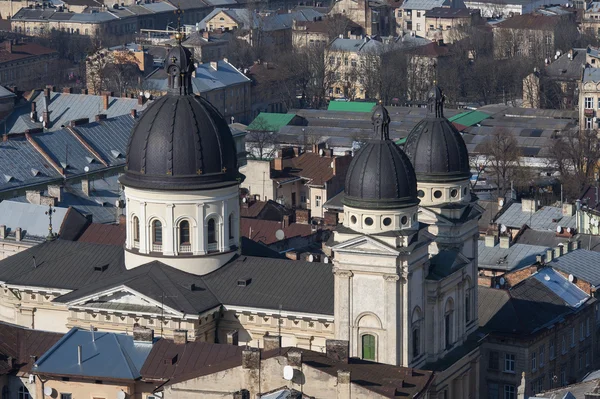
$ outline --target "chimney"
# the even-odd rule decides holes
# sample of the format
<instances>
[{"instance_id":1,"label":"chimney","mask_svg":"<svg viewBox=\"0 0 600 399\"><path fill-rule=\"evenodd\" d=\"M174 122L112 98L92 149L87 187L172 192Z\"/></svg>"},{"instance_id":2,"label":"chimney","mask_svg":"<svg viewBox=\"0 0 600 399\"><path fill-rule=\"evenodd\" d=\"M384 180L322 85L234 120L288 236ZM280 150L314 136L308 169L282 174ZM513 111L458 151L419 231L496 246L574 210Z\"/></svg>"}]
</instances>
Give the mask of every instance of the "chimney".
<instances>
[{"instance_id":1,"label":"chimney","mask_svg":"<svg viewBox=\"0 0 600 399\"><path fill-rule=\"evenodd\" d=\"M296 223L299 223L306 224L310 223L311 215L311 214L310 210L304 209L296 209L295 212L295 217Z\"/></svg>"},{"instance_id":2,"label":"chimney","mask_svg":"<svg viewBox=\"0 0 600 399\"><path fill-rule=\"evenodd\" d=\"M565 203L562 207L562 215L566 217L569 217L574 215L575 213L575 206L572 204Z\"/></svg>"},{"instance_id":3,"label":"chimney","mask_svg":"<svg viewBox=\"0 0 600 399\"><path fill-rule=\"evenodd\" d=\"M50 88L46 87L44 90L44 96L46 100L46 103L49 103L50 101L50 92L51 92Z\"/></svg>"},{"instance_id":4,"label":"chimney","mask_svg":"<svg viewBox=\"0 0 600 399\"><path fill-rule=\"evenodd\" d=\"M14 358L11 356L10 355L7 359L8 366L9 370L12 370L14 366Z\"/></svg>"},{"instance_id":5,"label":"chimney","mask_svg":"<svg viewBox=\"0 0 600 399\"><path fill-rule=\"evenodd\" d=\"M499 237L500 243L500 248L506 249L510 248L511 244L511 237L508 235L503 235Z\"/></svg>"},{"instance_id":6,"label":"chimney","mask_svg":"<svg viewBox=\"0 0 600 399\"><path fill-rule=\"evenodd\" d=\"M268 335L268 334L263 337L264 346L264 350L267 351L273 350L281 348L281 336L276 336Z\"/></svg>"},{"instance_id":7,"label":"chimney","mask_svg":"<svg viewBox=\"0 0 600 399\"><path fill-rule=\"evenodd\" d=\"M88 89L87 88L83 88L82 90L81 88L81 94L86 95L90 94L89 93Z\"/></svg>"},{"instance_id":8,"label":"chimney","mask_svg":"<svg viewBox=\"0 0 600 399\"><path fill-rule=\"evenodd\" d=\"M522 199L521 203L522 207L522 212L529 213L535 213L538 209L538 201L534 199Z\"/></svg>"},{"instance_id":9,"label":"chimney","mask_svg":"<svg viewBox=\"0 0 600 399\"><path fill-rule=\"evenodd\" d=\"M573 250L577 250L578 249L580 244L579 240L574 240L576 241L571 242L571 248L572 252Z\"/></svg>"},{"instance_id":10,"label":"chimney","mask_svg":"<svg viewBox=\"0 0 600 399\"><path fill-rule=\"evenodd\" d=\"M347 398L351 397L351 372L348 370L337 370L337 398Z\"/></svg>"},{"instance_id":11,"label":"chimney","mask_svg":"<svg viewBox=\"0 0 600 399\"><path fill-rule=\"evenodd\" d=\"M17 227L15 231L15 239L18 243L19 242L22 240L22 229L19 227Z\"/></svg>"},{"instance_id":12,"label":"chimney","mask_svg":"<svg viewBox=\"0 0 600 399\"><path fill-rule=\"evenodd\" d=\"M82 363L82 346L80 345L77 346L77 350L78 364L81 365Z\"/></svg>"},{"instance_id":13,"label":"chimney","mask_svg":"<svg viewBox=\"0 0 600 399\"><path fill-rule=\"evenodd\" d=\"M95 118L94 118L96 122L99 122L107 119L107 115L105 114L99 114L95 115Z\"/></svg>"},{"instance_id":14,"label":"chimney","mask_svg":"<svg viewBox=\"0 0 600 399\"><path fill-rule=\"evenodd\" d=\"M280 149L277 153L277 154L273 161L273 169L277 171L281 171L284 169L283 164L283 155L281 150Z\"/></svg>"},{"instance_id":15,"label":"chimney","mask_svg":"<svg viewBox=\"0 0 600 399\"><path fill-rule=\"evenodd\" d=\"M64 87L62 91L63 94L72 94L72 88L68 87Z\"/></svg>"},{"instance_id":16,"label":"chimney","mask_svg":"<svg viewBox=\"0 0 600 399\"><path fill-rule=\"evenodd\" d=\"M541 265L545 264L544 263L544 255L542 254L538 254L540 255L536 255L536 262Z\"/></svg>"},{"instance_id":17,"label":"chimney","mask_svg":"<svg viewBox=\"0 0 600 399\"><path fill-rule=\"evenodd\" d=\"M37 105L35 101L32 101L31 106L31 115L30 113L31 121L34 122L38 122L37 109Z\"/></svg>"},{"instance_id":18,"label":"chimney","mask_svg":"<svg viewBox=\"0 0 600 399\"><path fill-rule=\"evenodd\" d=\"M121 215L118 216L118 220L117 221L118 225L125 225L126 221L126 215L121 214Z\"/></svg>"},{"instance_id":19,"label":"chimney","mask_svg":"<svg viewBox=\"0 0 600 399\"><path fill-rule=\"evenodd\" d=\"M288 215L283 215L282 222L282 229L288 227L290 224L290 216Z\"/></svg>"},{"instance_id":20,"label":"chimney","mask_svg":"<svg viewBox=\"0 0 600 399\"><path fill-rule=\"evenodd\" d=\"M49 185L48 188L48 195L51 197L56 198L57 201L60 202L62 201L63 187L59 185Z\"/></svg>"},{"instance_id":21,"label":"chimney","mask_svg":"<svg viewBox=\"0 0 600 399\"><path fill-rule=\"evenodd\" d=\"M137 325L135 325L133 329L133 337L134 341L143 342L152 342L154 338L154 331L151 329Z\"/></svg>"},{"instance_id":22,"label":"chimney","mask_svg":"<svg viewBox=\"0 0 600 399\"><path fill-rule=\"evenodd\" d=\"M554 257L554 253L552 249L548 249L546 252L546 262L550 262L552 261Z\"/></svg>"},{"instance_id":23,"label":"chimney","mask_svg":"<svg viewBox=\"0 0 600 399\"><path fill-rule=\"evenodd\" d=\"M239 335L237 330L235 330L227 332L227 344L230 345L238 345L239 341L238 335L239 337Z\"/></svg>"},{"instance_id":24,"label":"chimney","mask_svg":"<svg viewBox=\"0 0 600 399\"><path fill-rule=\"evenodd\" d=\"M287 355L288 365L289 365L295 368L301 368L302 364L302 353L300 350L296 349L292 349L288 351Z\"/></svg>"},{"instance_id":25,"label":"chimney","mask_svg":"<svg viewBox=\"0 0 600 399\"><path fill-rule=\"evenodd\" d=\"M81 125L88 124L89 122L89 118L78 118L80 119L75 119L70 121L69 124L70 127L75 127Z\"/></svg>"},{"instance_id":26,"label":"chimney","mask_svg":"<svg viewBox=\"0 0 600 399\"><path fill-rule=\"evenodd\" d=\"M7 142L9 139L9 138L8 134L4 133L6 134L3 134L2 139L3 142Z\"/></svg>"},{"instance_id":27,"label":"chimney","mask_svg":"<svg viewBox=\"0 0 600 399\"><path fill-rule=\"evenodd\" d=\"M137 117L137 110L135 109L131 109L130 114L132 118L136 119Z\"/></svg>"},{"instance_id":28,"label":"chimney","mask_svg":"<svg viewBox=\"0 0 600 399\"><path fill-rule=\"evenodd\" d=\"M345 340L326 340L326 356L330 359L344 363L348 363L349 355L349 341Z\"/></svg>"},{"instance_id":29,"label":"chimney","mask_svg":"<svg viewBox=\"0 0 600 399\"><path fill-rule=\"evenodd\" d=\"M497 240L498 238L496 234L486 234L485 237L485 247L495 247L498 242Z\"/></svg>"},{"instance_id":30,"label":"chimney","mask_svg":"<svg viewBox=\"0 0 600 399\"><path fill-rule=\"evenodd\" d=\"M211 61L210 63L211 69L212 67L215 71L218 70L218 63L214 61Z\"/></svg>"},{"instance_id":31,"label":"chimney","mask_svg":"<svg viewBox=\"0 0 600 399\"><path fill-rule=\"evenodd\" d=\"M560 246L558 246L554 248L554 257L555 259L561 256L562 254L562 247Z\"/></svg>"},{"instance_id":32,"label":"chimney","mask_svg":"<svg viewBox=\"0 0 600 399\"><path fill-rule=\"evenodd\" d=\"M109 106L109 95L104 93L102 95L103 104L103 108L104 110L108 110Z\"/></svg>"},{"instance_id":33,"label":"chimney","mask_svg":"<svg viewBox=\"0 0 600 399\"><path fill-rule=\"evenodd\" d=\"M40 205L41 203L41 192L36 190L30 190L26 191L26 200L31 204Z\"/></svg>"},{"instance_id":34,"label":"chimney","mask_svg":"<svg viewBox=\"0 0 600 399\"><path fill-rule=\"evenodd\" d=\"M202 36L203 38L208 40L209 38L210 40L210 33L206 30L202 32Z\"/></svg>"},{"instance_id":35,"label":"chimney","mask_svg":"<svg viewBox=\"0 0 600 399\"><path fill-rule=\"evenodd\" d=\"M44 110L43 113L43 125L46 129L47 128L50 126L50 122L49 113L47 110Z\"/></svg>"},{"instance_id":36,"label":"chimney","mask_svg":"<svg viewBox=\"0 0 600 399\"><path fill-rule=\"evenodd\" d=\"M174 343L178 345L183 345L187 343L188 341L188 331L186 330L178 329L174 331Z\"/></svg>"},{"instance_id":37,"label":"chimney","mask_svg":"<svg viewBox=\"0 0 600 399\"><path fill-rule=\"evenodd\" d=\"M88 198L90 195L90 181L87 179L81 179L81 190Z\"/></svg>"},{"instance_id":38,"label":"chimney","mask_svg":"<svg viewBox=\"0 0 600 399\"><path fill-rule=\"evenodd\" d=\"M5 41L5 49L8 53L12 53L12 39L11 41L10 39Z\"/></svg>"},{"instance_id":39,"label":"chimney","mask_svg":"<svg viewBox=\"0 0 600 399\"><path fill-rule=\"evenodd\" d=\"M141 106L142 105L144 104L144 96L142 95L138 95L137 100L137 104Z\"/></svg>"},{"instance_id":40,"label":"chimney","mask_svg":"<svg viewBox=\"0 0 600 399\"><path fill-rule=\"evenodd\" d=\"M298 253L295 251L287 251L285 254L288 259L293 260L298 260Z\"/></svg>"},{"instance_id":41,"label":"chimney","mask_svg":"<svg viewBox=\"0 0 600 399\"><path fill-rule=\"evenodd\" d=\"M252 369L257 370L260 366L260 351L255 348L250 348L242 351L242 369Z\"/></svg>"},{"instance_id":42,"label":"chimney","mask_svg":"<svg viewBox=\"0 0 600 399\"><path fill-rule=\"evenodd\" d=\"M0 225L0 239L5 239L7 234L7 229L5 225Z\"/></svg>"}]
</instances>

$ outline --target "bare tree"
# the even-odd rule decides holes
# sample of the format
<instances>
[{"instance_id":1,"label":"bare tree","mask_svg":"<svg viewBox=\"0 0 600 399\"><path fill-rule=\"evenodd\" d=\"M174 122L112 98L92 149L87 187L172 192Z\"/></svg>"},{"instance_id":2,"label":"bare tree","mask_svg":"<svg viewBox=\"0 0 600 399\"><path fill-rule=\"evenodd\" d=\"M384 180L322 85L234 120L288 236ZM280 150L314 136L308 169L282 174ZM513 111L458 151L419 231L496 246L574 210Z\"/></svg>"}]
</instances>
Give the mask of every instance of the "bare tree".
<instances>
[{"instance_id":1,"label":"bare tree","mask_svg":"<svg viewBox=\"0 0 600 399\"><path fill-rule=\"evenodd\" d=\"M481 154L486 157L491 173L495 174L498 187L498 196L500 196L500 189L505 190L508 186L510 181L515 177L520 164L520 159L521 153L516 138L507 130L503 128L496 128L485 143Z\"/></svg>"},{"instance_id":2,"label":"bare tree","mask_svg":"<svg viewBox=\"0 0 600 399\"><path fill-rule=\"evenodd\" d=\"M246 138L246 145L249 150L248 153L256 159L264 159L273 158L277 150L277 146L279 141L276 129L272 126L262 117L258 116L252 123L248 131Z\"/></svg>"}]
</instances>

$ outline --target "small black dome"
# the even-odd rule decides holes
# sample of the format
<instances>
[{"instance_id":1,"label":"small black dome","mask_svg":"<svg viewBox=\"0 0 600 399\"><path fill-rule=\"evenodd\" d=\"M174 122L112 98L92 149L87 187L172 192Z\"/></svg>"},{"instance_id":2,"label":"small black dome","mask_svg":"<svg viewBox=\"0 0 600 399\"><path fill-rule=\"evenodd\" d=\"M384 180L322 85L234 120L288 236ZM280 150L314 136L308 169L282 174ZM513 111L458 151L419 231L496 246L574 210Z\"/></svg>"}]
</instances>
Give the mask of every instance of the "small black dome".
<instances>
[{"instance_id":1,"label":"small black dome","mask_svg":"<svg viewBox=\"0 0 600 399\"><path fill-rule=\"evenodd\" d=\"M123 185L143 189L172 190L194 190L218 188L238 184L239 178L236 147L228 125L220 113L207 100L193 95L191 87L191 73L193 65L189 51L180 45L170 51L166 69L169 74L169 93L158 99L146 109L132 130L128 147L125 175L120 178Z\"/></svg>"},{"instance_id":2,"label":"small black dome","mask_svg":"<svg viewBox=\"0 0 600 399\"><path fill-rule=\"evenodd\" d=\"M408 158L394 142L389 140L370 140L355 155L349 167L346 178L343 203L348 206L365 209L389 209L400 208L417 205L419 201L417 197L417 184L414 170Z\"/></svg>"},{"instance_id":3,"label":"small black dome","mask_svg":"<svg viewBox=\"0 0 600 399\"><path fill-rule=\"evenodd\" d=\"M471 177L468 152L464 141L461 135L453 125L443 115L443 106L444 98L439 88L435 87L428 93L428 115L414 127L409 134L403 149L411 161L416 173L418 182L446 182L466 179Z\"/></svg>"}]
</instances>

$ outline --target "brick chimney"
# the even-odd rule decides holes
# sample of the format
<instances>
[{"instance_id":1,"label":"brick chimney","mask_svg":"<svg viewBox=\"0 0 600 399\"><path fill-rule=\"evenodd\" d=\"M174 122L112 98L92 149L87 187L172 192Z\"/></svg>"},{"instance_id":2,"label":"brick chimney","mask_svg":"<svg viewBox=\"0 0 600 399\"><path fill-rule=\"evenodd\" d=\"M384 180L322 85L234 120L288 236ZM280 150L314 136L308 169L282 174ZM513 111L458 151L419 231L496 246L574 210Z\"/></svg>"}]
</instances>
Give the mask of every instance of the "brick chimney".
<instances>
[{"instance_id":1,"label":"brick chimney","mask_svg":"<svg viewBox=\"0 0 600 399\"><path fill-rule=\"evenodd\" d=\"M131 109L130 114L132 118L136 119L137 117L137 110L135 109Z\"/></svg>"},{"instance_id":2,"label":"brick chimney","mask_svg":"<svg viewBox=\"0 0 600 399\"><path fill-rule=\"evenodd\" d=\"M15 230L15 240L19 242L22 240L22 229L19 227L18 226Z\"/></svg>"},{"instance_id":3,"label":"brick chimney","mask_svg":"<svg viewBox=\"0 0 600 399\"><path fill-rule=\"evenodd\" d=\"M31 204L40 205L41 203L41 192L36 190L30 190L26 191L26 200Z\"/></svg>"},{"instance_id":4,"label":"brick chimney","mask_svg":"<svg viewBox=\"0 0 600 399\"><path fill-rule=\"evenodd\" d=\"M288 215L283 215L282 222L282 228L285 228L289 226L290 224L290 216Z\"/></svg>"},{"instance_id":5,"label":"brick chimney","mask_svg":"<svg viewBox=\"0 0 600 399\"><path fill-rule=\"evenodd\" d=\"M72 92L73 92L71 87L64 87L62 91L63 94L72 94Z\"/></svg>"},{"instance_id":6,"label":"brick chimney","mask_svg":"<svg viewBox=\"0 0 600 399\"><path fill-rule=\"evenodd\" d=\"M81 189L83 193L87 196L91 195L90 194L90 184L88 179L87 178L81 180Z\"/></svg>"},{"instance_id":7,"label":"brick chimney","mask_svg":"<svg viewBox=\"0 0 600 399\"><path fill-rule=\"evenodd\" d=\"M152 329L137 325L135 325L133 329L133 337L134 341L143 342L152 342L154 338L154 332Z\"/></svg>"},{"instance_id":8,"label":"brick chimney","mask_svg":"<svg viewBox=\"0 0 600 399\"><path fill-rule=\"evenodd\" d=\"M50 95L51 91L50 88L46 87L43 92L44 92L44 96L47 104L50 102Z\"/></svg>"},{"instance_id":9,"label":"brick chimney","mask_svg":"<svg viewBox=\"0 0 600 399\"><path fill-rule=\"evenodd\" d=\"M178 345L186 344L188 341L188 331L179 329L174 331L174 343Z\"/></svg>"},{"instance_id":10,"label":"brick chimney","mask_svg":"<svg viewBox=\"0 0 600 399\"><path fill-rule=\"evenodd\" d=\"M107 119L107 115L105 114L99 114L95 115L95 121L97 122L101 122L99 121L105 120Z\"/></svg>"},{"instance_id":11,"label":"brick chimney","mask_svg":"<svg viewBox=\"0 0 600 399\"><path fill-rule=\"evenodd\" d=\"M348 363L349 355L349 341L343 340L326 340L326 356L330 359L344 363Z\"/></svg>"},{"instance_id":12,"label":"brick chimney","mask_svg":"<svg viewBox=\"0 0 600 399\"><path fill-rule=\"evenodd\" d=\"M239 342L239 335L237 330L233 330L235 331L231 331L227 332L227 344L231 345L235 345L237 346Z\"/></svg>"},{"instance_id":13,"label":"brick chimney","mask_svg":"<svg viewBox=\"0 0 600 399\"><path fill-rule=\"evenodd\" d=\"M43 127L46 128L50 127L50 123L49 112L46 110L44 110L42 114L43 123Z\"/></svg>"},{"instance_id":14,"label":"brick chimney","mask_svg":"<svg viewBox=\"0 0 600 399\"><path fill-rule=\"evenodd\" d=\"M206 30L202 32L202 36L203 38L208 40L209 38L210 40L210 35L209 31Z\"/></svg>"},{"instance_id":15,"label":"brick chimney","mask_svg":"<svg viewBox=\"0 0 600 399\"><path fill-rule=\"evenodd\" d=\"M109 95L104 93L102 95L103 104L103 108L104 110L108 110L109 106Z\"/></svg>"},{"instance_id":16,"label":"brick chimney","mask_svg":"<svg viewBox=\"0 0 600 399\"><path fill-rule=\"evenodd\" d=\"M265 335L263 338L264 346L264 351L268 351L281 348L281 336Z\"/></svg>"},{"instance_id":17,"label":"brick chimney","mask_svg":"<svg viewBox=\"0 0 600 399\"><path fill-rule=\"evenodd\" d=\"M311 218L310 211L311 210L303 209L296 209L295 211L295 215L296 223L308 224L309 223Z\"/></svg>"},{"instance_id":18,"label":"brick chimney","mask_svg":"<svg viewBox=\"0 0 600 399\"><path fill-rule=\"evenodd\" d=\"M254 348L250 348L242 351L242 368L245 369L255 369L253 370L259 369L260 365L260 351Z\"/></svg>"},{"instance_id":19,"label":"brick chimney","mask_svg":"<svg viewBox=\"0 0 600 399\"><path fill-rule=\"evenodd\" d=\"M35 101L32 101L31 106L31 115L30 113L31 121L33 122L37 122L38 120L37 109L37 105Z\"/></svg>"},{"instance_id":20,"label":"brick chimney","mask_svg":"<svg viewBox=\"0 0 600 399\"><path fill-rule=\"evenodd\" d=\"M142 105L144 104L145 99L143 95L138 95L137 100L137 104L141 106Z\"/></svg>"},{"instance_id":21,"label":"brick chimney","mask_svg":"<svg viewBox=\"0 0 600 399\"><path fill-rule=\"evenodd\" d=\"M59 185L49 185L48 188L48 195L51 197L56 198L57 201L60 202L62 201L63 189L63 187Z\"/></svg>"}]
</instances>

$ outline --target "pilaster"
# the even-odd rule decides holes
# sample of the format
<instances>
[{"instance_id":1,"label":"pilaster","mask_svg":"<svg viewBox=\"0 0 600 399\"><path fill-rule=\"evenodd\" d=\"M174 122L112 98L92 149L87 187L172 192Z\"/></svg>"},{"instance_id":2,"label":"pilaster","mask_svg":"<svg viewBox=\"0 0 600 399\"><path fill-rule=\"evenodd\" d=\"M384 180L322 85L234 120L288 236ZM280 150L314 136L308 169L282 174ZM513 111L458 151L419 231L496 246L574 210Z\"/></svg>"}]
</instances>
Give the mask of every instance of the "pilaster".
<instances>
[{"instance_id":1,"label":"pilaster","mask_svg":"<svg viewBox=\"0 0 600 399\"><path fill-rule=\"evenodd\" d=\"M351 324L350 315L352 298L351 297L351 280L353 273L347 270L341 270L337 267L333 267L335 285L334 286L334 300L335 306L334 310L335 326L335 335L336 339L351 341ZM353 347L352 342L349 344Z\"/></svg>"},{"instance_id":2,"label":"pilaster","mask_svg":"<svg viewBox=\"0 0 600 399\"><path fill-rule=\"evenodd\" d=\"M193 236L196 242L194 250L194 255L202 255L206 254L205 226L205 220L204 222L205 214L205 208L203 203L196 204L196 219L197 221L196 234Z\"/></svg>"},{"instance_id":3,"label":"pilaster","mask_svg":"<svg viewBox=\"0 0 600 399\"><path fill-rule=\"evenodd\" d=\"M170 256L175 255L176 245L177 247L176 238L176 231L175 233L176 226L174 226L174 204L170 203L171 204L166 204L165 215L165 225L163 228L163 233L166 237L163 237L163 246L162 251L163 255Z\"/></svg>"}]
</instances>

